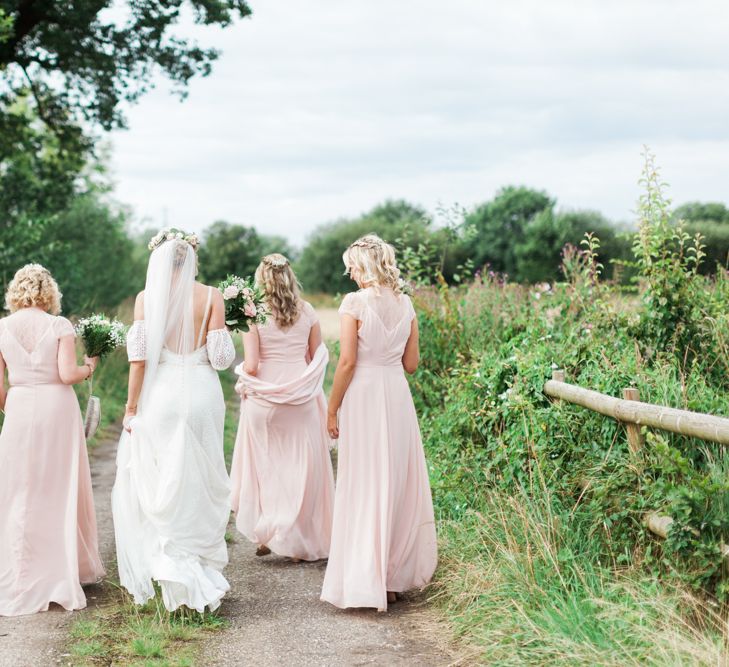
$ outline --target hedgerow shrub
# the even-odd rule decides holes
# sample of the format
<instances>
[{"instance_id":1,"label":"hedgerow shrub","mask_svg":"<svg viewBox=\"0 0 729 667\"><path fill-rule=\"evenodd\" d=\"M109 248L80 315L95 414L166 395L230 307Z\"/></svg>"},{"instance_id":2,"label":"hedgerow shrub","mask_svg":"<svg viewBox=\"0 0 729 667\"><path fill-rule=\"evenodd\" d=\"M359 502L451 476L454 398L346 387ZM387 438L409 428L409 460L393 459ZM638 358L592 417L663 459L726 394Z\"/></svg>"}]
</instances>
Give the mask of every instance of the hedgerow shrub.
<instances>
[{"instance_id":1,"label":"hedgerow shrub","mask_svg":"<svg viewBox=\"0 0 729 667\"><path fill-rule=\"evenodd\" d=\"M697 272L702 259L701 238L689 239L682 229L668 224L670 210L651 155L647 156L643 183L647 192L640 202L640 226L633 246L640 280L637 295L600 281L599 240L588 236L582 248L567 248L563 255L565 282L530 286L511 284L494 274L478 275L468 286L417 289L421 335L421 369L412 382L424 434L437 515L446 522L478 510L484 492L522 493L539 480L561 509L559 515L597 540L604 564L616 567L641 565L656 573L669 573L724 601L729 593L722 575L722 543L729 543L729 461L720 445L660 432L650 433L638 458L630 454L623 425L580 407L549 399L542 389L556 367L566 372L567 381L617 397L625 387L637 387L643 401L714 414L728 414L726 399L729 388L727 298L729 291L726 271L710 279ZM647 531L643 522L648 511L670 515L674 520L668 539L662 542Z\"/></svg>"}]
</instances>

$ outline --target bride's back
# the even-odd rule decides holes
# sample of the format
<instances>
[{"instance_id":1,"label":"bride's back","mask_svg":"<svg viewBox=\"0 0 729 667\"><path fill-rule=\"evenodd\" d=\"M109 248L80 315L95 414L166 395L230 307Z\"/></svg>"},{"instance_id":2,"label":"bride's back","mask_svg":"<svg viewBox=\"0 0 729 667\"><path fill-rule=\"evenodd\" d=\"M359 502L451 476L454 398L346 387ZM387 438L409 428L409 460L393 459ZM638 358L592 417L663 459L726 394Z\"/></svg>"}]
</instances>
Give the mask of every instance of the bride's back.
<instances>
[{"instance_id":1,"label":"bride's back","mask_svg":"<svg viewBox=\"0 0 729 667\"><path fill-rule=\"evenodd\" d=\"M193 314L195 349L201 346L199 341L205 341L207 333L210 328L210 318L213 305L212 300L213 292L214 288L199 282L195 282L193 293Z\"/></svg>"}]
</instances>

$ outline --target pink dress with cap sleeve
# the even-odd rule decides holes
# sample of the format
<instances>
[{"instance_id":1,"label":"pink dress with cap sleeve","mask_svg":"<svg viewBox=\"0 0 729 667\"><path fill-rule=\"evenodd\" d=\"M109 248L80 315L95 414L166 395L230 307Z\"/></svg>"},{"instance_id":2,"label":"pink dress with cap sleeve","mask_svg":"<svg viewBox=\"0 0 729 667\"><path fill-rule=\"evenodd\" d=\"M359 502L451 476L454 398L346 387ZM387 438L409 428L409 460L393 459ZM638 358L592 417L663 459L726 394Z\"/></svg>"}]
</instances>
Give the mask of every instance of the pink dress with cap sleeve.
<instances>
[{"instance_id":1,"label":"pink dress with cap sleeve","mask_svg":"<svg viewBox=\"0 0 729 667\"><path fill-rule=\"evenodd\" d=\"M326 404L322 386L328 360L327 348L322 343L311 361L307 359L309 335L317 319L313 306L305 302L301 315L291 327L282 330L272 317L266 325L258 327L260 346L260 361L256 377L246 374L242 363L236 370L240 377L237 388L242 397L241 414L231 469L232 505L238 530L254 543L268 546L275 554L311 561L328 557L334 494L333 474L329 452L329 439L326 429Z\"/></svg>"},{"instance_id":2,"label":"pink dress with cap sleeve","mask_svg":"<svg viewBox=\"0 0 729 667\"><path fill-rule=\"evenodd\" d=\"M10 387L5 408L5 418L0 436L0 587L0 615L13 616L45 611L53 601L68 610L84 608L87 603L81 585L98 581L104 574L98 550L96 522L88 457L80 408L73 387L62 384L58 369L59 340L75 333L68 319L53 316L32 307L16 312L0 322L0 352L7 366Z\"/></svg>"},{"instance_id":3,"label":"pink dress with cap sleeve","mask_svg":"<svg viewBox=\"0 0 729 667\"><path fill-rule=\"evenodd\" d=\"M356 368L339 411L339 451L332 539L321 599L341 608L354 607L387 608L387 591L402 592L423 586L430 581L437 563L437 545L432 501L426 464L417 417L402 361L415 313L409 297L385 288L369 288L345 296L339 314L350 315L360 322Z\"/></svg>"}]
</instances>

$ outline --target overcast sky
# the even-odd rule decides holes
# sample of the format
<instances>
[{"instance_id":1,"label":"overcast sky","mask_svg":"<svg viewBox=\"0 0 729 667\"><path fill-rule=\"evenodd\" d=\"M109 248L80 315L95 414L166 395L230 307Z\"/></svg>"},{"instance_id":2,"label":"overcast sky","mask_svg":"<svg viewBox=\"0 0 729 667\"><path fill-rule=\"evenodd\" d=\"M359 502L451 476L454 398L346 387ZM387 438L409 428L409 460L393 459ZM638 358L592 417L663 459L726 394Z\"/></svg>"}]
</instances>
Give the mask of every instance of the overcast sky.
<instances>
[{"instance_id":1,"label":"overcast sky","mask_svg":"<svg viewBox=\"0 0 729 667\"><path fill-rule=\"evenodd\" d=\"M691 199L729 201L729 3L725 0L447 0L252 0L253 17L224 30L196 30L200 43L223 51L209 78L194 80L184 103L172 95L164 81L128 112L129 130L112 134L116 196L150 226L165 222L199 232L217 218L252 225L265 232L285 235L299 246L318 224L363 212L387 198L404 198L434 211L438 203L471 206L491 198L501 185L522 184L548 190L563 208L595 208L615 220L630 221L638 192L642 144L651 145L677 204Z\"/></svg>"}]
</instances>

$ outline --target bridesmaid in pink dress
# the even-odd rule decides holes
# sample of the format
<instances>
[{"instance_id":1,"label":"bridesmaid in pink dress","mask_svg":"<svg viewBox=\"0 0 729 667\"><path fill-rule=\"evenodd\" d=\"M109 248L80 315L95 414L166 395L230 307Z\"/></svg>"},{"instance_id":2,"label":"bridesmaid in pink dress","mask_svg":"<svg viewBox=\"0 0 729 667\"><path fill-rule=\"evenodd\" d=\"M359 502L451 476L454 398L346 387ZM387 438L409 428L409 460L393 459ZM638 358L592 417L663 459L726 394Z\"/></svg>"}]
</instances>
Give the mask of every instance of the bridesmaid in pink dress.
<instances>
[{"instance_id":1,"label":"bridesmaid in pink dress","mask_svg":"<svg viewBox=\"0 0 729 667\"><path fill-rule=\"evenodd\" d=\"M79 404L71 385L89 378L95 369L97 358L86 358L84 366L77 366L73 327L67 319L58 316L61 295L50 273L41 266L30 264L18 271L9 286L5 302L12 314L0 321L0 406L6 413L0 437L0 601L0 615L13 616L46 611L52 601L70 611L87 606L81 585L97 581L105 575L98 551L96 523L87 450ZM7 367L10 389L5 392L4 375Z\"/></svg>"},{"instance_id":2,"label":"bridesmaid in pink dress","mask_svg":"<svg viewBox=\"0 0 729 667\"><path fill-rule=\"evenodd\" d=\"M332 539L321 599L341 608L368 607L386 611L388 602L395 602L397 593L424 586L430 581L437 563L437 545L431 494L425 458L417 418L405 373L415 373L419 359L417 319L409 297L401 293L394 249L375 235L368 235L353 243L343 255L346 270L362 289L345 296L341 306L340 356L329 401L328 428L331 437L339 439L339 455Z\"/></svg>"},{"instance_id":3,"label":"bridesmaid in pink dress","mask_svg":"<svg viewBox=\"0 0 729 667\"><path fill-rule=\"evenodd\" d=\"M259 547L256 553L261 557L272 552L297 560L312 561L328 557L333 507L334 485L326 425L326 403L322 387L328 359L327 347L322 343L320 326L313 307L300 298L297 279L286 258L278 253L264 257L256 272L256 282L263 287L273 315L264 326L254 327L243 335L245 360L236 370L240 377L237 388L242 398L241 415L231 470L232 504L238 530Z\"/></svg>"}]
</instances>

